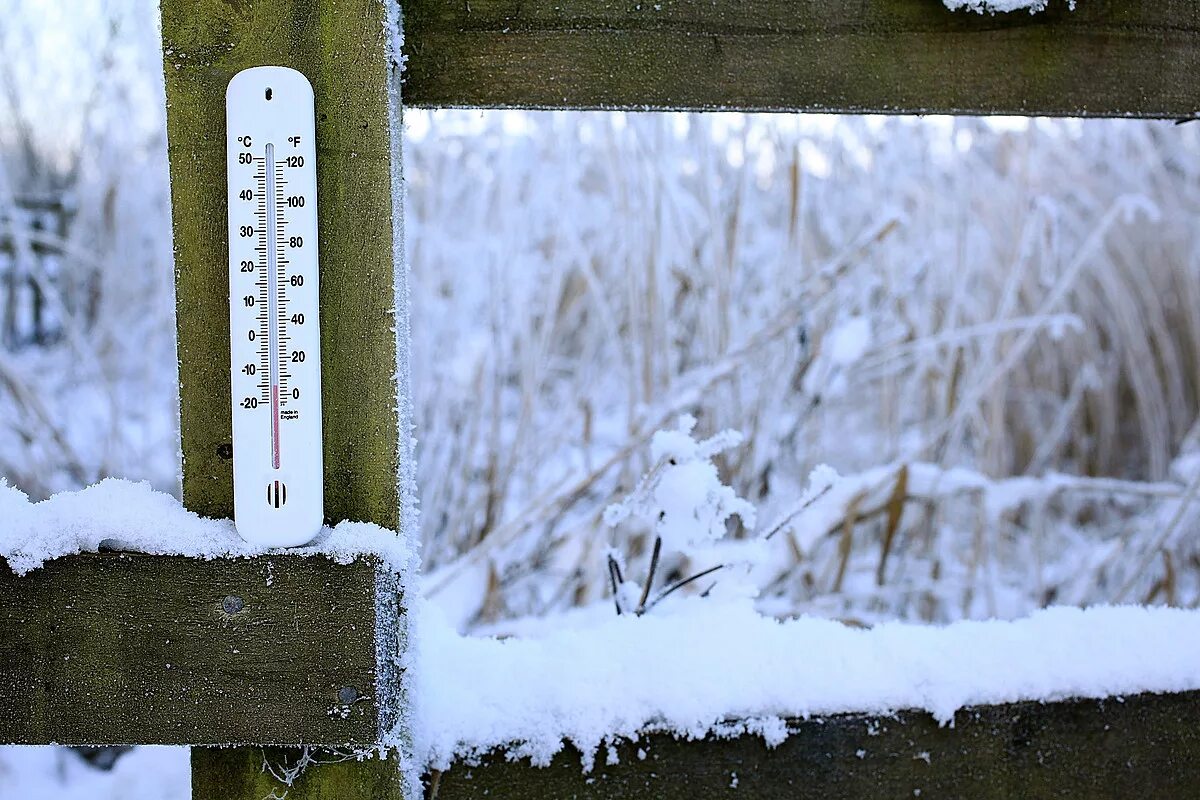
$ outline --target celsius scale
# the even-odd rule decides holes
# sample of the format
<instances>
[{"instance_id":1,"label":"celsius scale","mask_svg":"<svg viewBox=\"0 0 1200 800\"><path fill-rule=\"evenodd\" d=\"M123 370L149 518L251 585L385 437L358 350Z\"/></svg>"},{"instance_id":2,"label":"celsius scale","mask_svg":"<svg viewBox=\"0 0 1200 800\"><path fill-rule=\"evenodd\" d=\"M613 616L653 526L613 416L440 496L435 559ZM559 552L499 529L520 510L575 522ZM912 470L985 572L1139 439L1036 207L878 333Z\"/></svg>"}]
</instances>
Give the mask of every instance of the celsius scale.
<instances>
[{"instance_id":1,"label":"celsius scale","mask_svg":"<svg viewBox=\"0 0 1200 800\"><path fill-rule=\"evenodd\" d=\"M319 532L323 522L323 477L318 286L314 100L312 86L300 71L267 65L241 71L231 80L226 93L230 319L235 527L246 542L271 548L308 544Z\"/></svg>"}]
</instances>

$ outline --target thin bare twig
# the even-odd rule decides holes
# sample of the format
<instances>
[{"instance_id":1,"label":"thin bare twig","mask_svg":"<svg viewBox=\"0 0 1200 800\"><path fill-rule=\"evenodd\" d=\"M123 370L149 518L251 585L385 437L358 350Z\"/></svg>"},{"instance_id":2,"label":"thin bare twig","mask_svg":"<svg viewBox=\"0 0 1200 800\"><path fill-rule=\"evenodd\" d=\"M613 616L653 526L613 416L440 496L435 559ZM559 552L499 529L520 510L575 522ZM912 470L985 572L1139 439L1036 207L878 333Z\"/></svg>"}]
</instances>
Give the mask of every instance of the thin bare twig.
<instances>
[{"instance_id":1,"label":"thin bare twig","mask_svg":"<svg viewBox=\"0 0 1200 800\"><path fill-rule=\"evenodd\" d=\"M654 544L647 576L636 612L639 616L645 612L647 602L658 566L662 545L662 540L661 536L656 536Z\"/></svg>"},{"instance_id":2,"label":"thin bare twig","mask_svg":"<svg viewBox=\"0 0 1200 800\"><path fill-rule=\"evenodd\" d=\"M706 576L725 568L727 564L719 564L695 574L672 585L658 594L645 610L647 612L653 609L657 604L676 591ZM711 591L711 586L705 594Z\"/></svg>"},{"instance_id":3,"label":"thin bare twig","mask_svg":"<svg viewBox=\"0 0 1200 800\"><path fill-rule=\"evenodd\" d=\"M1121 602L1127 597L1151 563L1160 551L1164 550L1185 516L1190 506L1200 492L1200 472L1192 480L1168 524L1154 542L1152 546L1146 549L1137 566L1113 599L1116 602Z\"/></svg>"},{"instance_id":4,"label":"thin bare twig","mask_svg":"<svg viewBox=\"0 0 1200 800\"><path fill-rule=\"evenodd\" d=\"M788 514L774 526L771 529L763 538L768 541L777 533L785 527L800 514L814 504L828 493L832 489L832 485L829 485Z\"/></svg>"},{"instance_id":5,"label":"thin bare twig","mask_svg":"<svg viewBox=\"0 0 1200 800\"><path fill-rule=\"evenodd\" d=\"M623 614L620 602L619 592L619 588L623 581L619 565L615 558L610 553L608 556L608 568L610 580L616 612L619 615Z\"/></svg>"}]
</instances>

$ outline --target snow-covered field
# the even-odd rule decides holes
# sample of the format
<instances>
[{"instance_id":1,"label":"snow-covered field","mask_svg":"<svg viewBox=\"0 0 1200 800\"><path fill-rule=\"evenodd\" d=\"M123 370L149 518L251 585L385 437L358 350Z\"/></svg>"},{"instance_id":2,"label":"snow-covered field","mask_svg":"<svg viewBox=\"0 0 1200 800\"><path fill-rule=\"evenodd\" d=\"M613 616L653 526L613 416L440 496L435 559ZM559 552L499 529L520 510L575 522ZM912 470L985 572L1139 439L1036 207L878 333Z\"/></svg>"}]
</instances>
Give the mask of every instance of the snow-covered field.
<instances>
[{"instance_id":1,"label":"snow-covered field","mask_svg":"<svg viewBox=\"0 0 1200 800\"><path fill-rule=\"evenodd\" d=\"M790 620L804 615L874 628L875 639L821 621L761 622L762 630L852 640L862 670L887 652L870 649L903 629L938 654L974 627L916 634L895 624L1026 617L1047 606L1134 603L1196 608L1200 587L1200 125L1119 121L425 111L407 113L408 222L424 592L446 647L483 651L524 671L528 655L593 630L634 630L637 620L620 617L680 584L643 622L681 635L707 607ZM167 175L153 3L131 1L109 28L104 3L81 2L68 13L24 1L0 34L0 272L20 262L64 332L53 344L0 347L0 476L35 500L116 475L177 493L177 431ZM68 754L0 749L0 797L162 797L144 781L183 782L186 758L142 749L101 779ZM34 229L17 209L22 197L50 192L66 197L74 213L65 237ZM1015 637L1061 625L1083 637L1106 617L1058 610L1014 624ZM460 638L464 633L525 636L528 648ZM826 708L804 697L762 713ZM62 286L94 286L82 307ZM9 510L28 505L0 488Z\"/></svg>"},{"instance_id":2,"label":"snow-covered field","mask_svg":"<svg viewBox=\"0 0 1200 800\"><path fill-rule=\"evenodd\" d=\"M602 512L654 466L648 438L689 412L701 435L734 428L745 440L717 458L720 475L757 510L758 530L785 542L760 586L762 607L780 615L809 612L870 622L897 617L942 622L965 617L1016 616L1050 603L1149 601L1191 605L1198 598L1195 523L1197 368L1200 353L1197 131L1164 123L572 115L439 114L412 114L409 146L416 384L425 565L430 595L467 628L604 601L609 589L603 556L610 547L643 569L653 544L644 525L605 526ZM857 491L829 496L821 522L800 529L791 516L812 470L823 463L859 480ZM679 576L708 565L675 559L662 574ZM737 541L755 536L743 519L730 533Z\"/></svg>"}]
</instances>

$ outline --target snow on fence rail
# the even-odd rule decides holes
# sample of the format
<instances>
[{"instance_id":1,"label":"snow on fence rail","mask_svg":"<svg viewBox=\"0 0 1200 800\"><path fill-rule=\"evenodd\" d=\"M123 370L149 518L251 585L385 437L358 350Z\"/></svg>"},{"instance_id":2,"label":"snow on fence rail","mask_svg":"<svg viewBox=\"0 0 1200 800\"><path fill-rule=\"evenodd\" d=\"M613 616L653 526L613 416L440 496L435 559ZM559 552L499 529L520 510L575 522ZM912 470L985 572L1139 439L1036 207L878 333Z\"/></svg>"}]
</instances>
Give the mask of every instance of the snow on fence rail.
<instances>
[{"instance_id":1,"label":"snow on fence rail","mask_svg":"<svg viewBox=\"0 0 1200 800\"><path fill-rule=\"evenodd\" d=\"M698 598L663 604L653 615L616 616L609 605L573 613L556 625L541 620L514 639L461 636L426 602L409 598L414 621L399 640L389 598L413 580L414 556L397 536L367 523L341 523L308 548L268 552L243 544L227 520L204 520L146 485L112 480L34 504L12 488L0 486L0 557L11 571L0 577L0 651L3 655L0 738L7 742L152 743L303 742L369 750L377 744L404 746L413 763L439 782L448 770L442 797L475 796L494 779L462 781L463 764L487 762L506 775L514 758L552 769L534 780L589 786L608 770L624 778L644 772L647 753L681 762L657 765L653 778L695 768L680 743L686 740L752 782L751 765L811 744L817 729L856 743L853 759L903 750L929 769L902 779L939 785L947 776L930 754L958 741L945 727L1013 726L1035 713L1070 740L1066 719L1082 717L1107 726L1111 705L1086 702L1114 697L1129 727L1106 734L1136 750L1186 719L1200 685L1200 612L1165 608L1055 608L1015 622L959 622L942 628L892 623L867 630L819 619L772 620L754 610L748 599ZM1200 735L1188 732L1141 755L1149 762L1200 748ZM412 670L410 723L402 725L395 672L400 665ZM1178 786L1200 778L1183 770L1156 779ZM378 582L377 564L398 583ZM1045 779L1063 780L1052 764ZM880 731L898 732L875 743ZM267 663L275 674L256 674Z\"/></svg>"},{"instance_id":2,"label":"snow on fence rail","mask_svg":"<svg viewBox=\"0 0 1200 800\"><path fill-rule=\"evenodd\" d=\"M924 710L943 726L967 706L1200 690L1200 612L1169 608L1115 607L1049 609L1019 621L961 622L942 627L892 623L864 629L814 617L780 621L759 615L748 598L714 598L665 603L653 616L616 616L609 603L527 626L520 638L460 636L430 603L411 600L419 608L412 646L420 656L414 696L416 756L426 765L445 769L455 757L478 755L499 747L546 764L567 743L591 758L609 741L657 730L693 738L744 731L762 736L770 746L781 743L788 719L849 712L886 714L899 710ZM325 531L312 546L272 551L245 545L228 520L205 520L143 483L111 480L35 504L0 482L0 556L17 577L65 566L71 555L108 552L107 562L146 563L146 556L181 556L201 563L271 557L287 560L311 559L307 574L319 574L327 560L343 566L365 561L381 563L408 585L415 569L414 555L399 537L372 524L345 522ZM213 619L232 623L241 614L255 611L244 598L224 595ZM276 576L266 573L261 589L278 591Z\"/></svg>"}]
</instances>

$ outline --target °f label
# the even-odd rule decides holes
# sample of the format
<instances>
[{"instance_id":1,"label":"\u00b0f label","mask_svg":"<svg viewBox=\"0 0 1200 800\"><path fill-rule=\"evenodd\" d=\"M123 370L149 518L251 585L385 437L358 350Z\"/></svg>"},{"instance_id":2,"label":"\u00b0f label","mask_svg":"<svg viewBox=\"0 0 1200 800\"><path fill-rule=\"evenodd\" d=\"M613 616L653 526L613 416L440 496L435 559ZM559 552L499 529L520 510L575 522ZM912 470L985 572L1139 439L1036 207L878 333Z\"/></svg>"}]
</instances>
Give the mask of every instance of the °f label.
<instances>
[{"instance_id":1,"label":"\u00b0f label","mask_svg":"<svg viewBox=\"0 0 1200 800\"><path fill-rule=\"evenodd\" d=\"M266 546L299 546L314 539L323 521L323 474L319 334L314 98L310 83L299 71L268 66L246 69L233 77L226 93L230 312L235 522L239 534L249 542Z\"/></svg>"}]
</instances>

